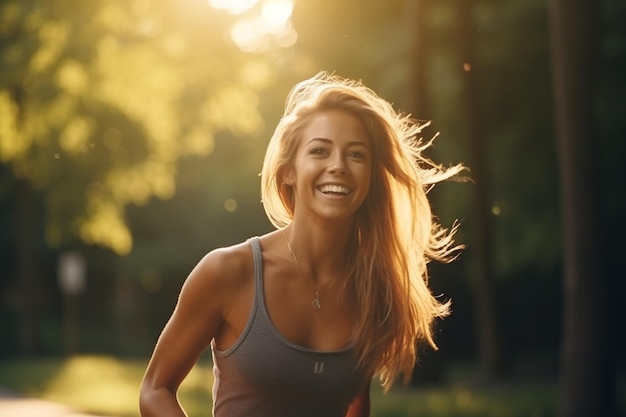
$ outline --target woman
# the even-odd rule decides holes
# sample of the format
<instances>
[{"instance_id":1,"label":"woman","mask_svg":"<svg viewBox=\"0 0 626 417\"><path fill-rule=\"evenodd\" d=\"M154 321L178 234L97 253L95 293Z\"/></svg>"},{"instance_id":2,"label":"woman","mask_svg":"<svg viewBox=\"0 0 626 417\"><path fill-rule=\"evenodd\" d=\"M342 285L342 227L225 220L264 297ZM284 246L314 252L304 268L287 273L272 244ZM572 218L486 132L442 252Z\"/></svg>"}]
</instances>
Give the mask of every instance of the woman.
<instances>
[{"instance_id":1,"label":"woman","mask_svg":"<svg viewBox=\"0 0 626 417\"><path fill-rule=\"evenodd\" d=\"M442 303L428 291L427 262L432 259L449 261L456 250L452 240L455 227L449 232L434 223L426 195L427 188L462 171L461 165L444 169L425 158L421 152L429 146L416 138L421 128L359 82L321 73L297 85L289 95L284 113L267 148L261 176L263 206L277 230L244 243L212 251L201 260L184 283L175 311L161 334L142 383L140 400L141 416L184 416L176 397L178 387L202 353L210 344L213 353L215 381L213 389L214 417L369 416L369 383L376 375L387 389L400 373L407 382L416 360L416 344L424 341L435 347L431 327L433 319L448 315L449 303Z\"/></svg>"}]
</instances>

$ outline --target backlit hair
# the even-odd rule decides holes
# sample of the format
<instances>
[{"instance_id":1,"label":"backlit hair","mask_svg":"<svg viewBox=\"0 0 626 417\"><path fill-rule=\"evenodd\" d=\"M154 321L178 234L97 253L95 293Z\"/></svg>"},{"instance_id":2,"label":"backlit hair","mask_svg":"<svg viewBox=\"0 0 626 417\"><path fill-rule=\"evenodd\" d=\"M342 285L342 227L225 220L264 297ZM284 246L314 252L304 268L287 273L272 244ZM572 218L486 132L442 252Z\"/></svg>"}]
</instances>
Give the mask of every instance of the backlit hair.
<instances>
[{"instance_id":1,"label":"backlit hair","mask_svg":"<svg viewBox=\"0 0 626 417\"><path fill-rule=\"evenodd\" d=\"M284 113L268 145L261 174L261 190L263 205L269 219L276 228L283 228L292 221L294 210L293 188L284 184L283 179L294 159L302 131L313 114L325 110L340 109L360 119L369 133L372 149L372 175L369 193L356 215L355 231L349 250L350 271L339 289L339 299L345 302L354 326L353 337L359 364L372 374L378 375L384 388L389 388L398 374L403 374L406 383L417 360L416 350L419 342L426 342L436 349L432 328L433 320L449 315L449 301L440 301L428 290L428 260L451 261L459 248L452 240L456 224L449 230L441 228L432 214L426 192L436 183L451 178L464 169L460 164L444 168L425 157L423 152L433 141L423 143L418 136L422 127L410 118L395 111L390 104L360 82L322 72L296 85L287 97Z\"/></svg>"}]
</instances>

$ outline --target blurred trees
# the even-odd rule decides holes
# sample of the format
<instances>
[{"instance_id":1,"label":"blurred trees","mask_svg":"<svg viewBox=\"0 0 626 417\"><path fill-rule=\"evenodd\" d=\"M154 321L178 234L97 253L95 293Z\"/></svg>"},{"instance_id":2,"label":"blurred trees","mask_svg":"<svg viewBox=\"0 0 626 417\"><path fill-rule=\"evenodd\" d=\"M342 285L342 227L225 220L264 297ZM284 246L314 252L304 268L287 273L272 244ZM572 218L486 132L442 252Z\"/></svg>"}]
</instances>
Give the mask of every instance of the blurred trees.
<instances>
[{"instance_id":1,"label":"blurred trees","mask_svg":"<svg viewBox=\"0 0 626 417\"><path fill-rule=\"evenodd\" d=\"M0 6L0 120L0 160L11 167L15 182L11 187L16 201L16 248L18 264L16 271L22 311L22 350L34 352L35 282L38 278L33 218L34 193L41 191L46 214L45 237L50 246L59 247L76 239L106 247L121 255L128 254L132 247L132 238L124 210L129 204L144 205L153 197L170 198L175 192L175 178L180 158L190 155L209 155L213 149L216 132L227 131L240 135L251 135L261 130L263 123L258 110L257 90L262 89L268 81L263 63L245 58L232 44L222 41L229 19L213 12L201 1L151 3L143 0L78 2L70 0L51 2L34 1L5 1Z\"/></svg>"},{"instance_id":2,"label":"blurred trees","mask_svg":"<svg viewBox=\"0 0 626 417\"><path fill-rule=\"evenodd\" d=\"M497 301L495 297L494 266L491 257L494 250L491 213L492 209L491 195L489 153L487 133L481 110L483 101L483 90L477 75L482 69L482 63L477 60L476 23L475 6L478 2L467 0L458 2L458 19L460 23L460 55L463 65L464 74L461 98L465 104L464 119L468 152L467 164L470 168L474 185L471 196L473 221L471 225L473 254L469 269L475 307L479 367L482 379L487 380L503 376L505 367L502 348L502 338L500 332L499 314L496 310Z\"/></svg>"},{"instance_id":3,"label":"blurred trees","mask_svg":"<svg viewBox=\"0 0 626 417\"><path fill-rule=\"evenodd\" d=\"M65 235L77 235L87 242L103 245L122 255L130 251L132 240L124 220L123 209L127 204L144 204L150 197L169 198L173 193L177 159L186 155L207 155L213 150L215 131L228 130L241 135L257 133L263 124L257 109L258 99L253 89L266 81L261 78L254 80L244 76L245 67L242 54L222 40L227 20L210 12L199 2L153 4L145 1L121 2L76 2L67 0L55 2L5 2L3 6L2 85L0 107L4 123L0 143L2 162L11 164L14 174L38 189L45 189L48 218L47 238L52 245L59 245Z\"/></svg>"},{"instance_id":4,"label":"blurred trees","mask_svg":"<svg viewBox=\"0 0 626 417\"><path fill-rule=\"evenodd\" d=\"M602 142L597 140L598 125L595 105L598 101L597 63L600 56L600 4L596 2L567 2L560 0L551 0L550 16L556 132L559 154L563 214L564 270L564 331L561 364L562 397L560 415L566 417L596 415L615 416L615 377L612 367L610 312L608 304L610 275L606 273L603 246L606 239L602 220L604 185L602 181Z\"/></svg>"},{"instance_id":5,"label":"blurred trees","mask_svg":"<svg viewBox=\"0 0 626 417\"><path fill-rule=\"evenodd\" d=\"M561 332L561 234L558 161L554 138L547 1L508 2L480 0L463 5L457 0L395 0L295 1L293 23L299 39L294 47L242 54L226 36L237 17L210 10L204 0L153 3L145 1L5 1L0 5L0 157L3 161L0 204L1 238L20 236L41 253L44 262L37 262L22 248L21 269L50 268L50 250L39 235L43 214L46 218L46 243L59 249L76 244L70 236L110 247L125 257L90 249L93 274L100 277L85 296L92 324L113 304L129 318L147 320L149 330L120 332L138 338L155 338L173 306L180 283L196 259L215 246L232 243L269 229L259 202L257 177L270 130L278 119L285 96L294 83L323 69L359 79L417 119L433 119L433 127L423 132L426 139L441 131L431 156L444 164L461 161L470 165L475 184L442 184L431 192L434 209L445 226L457 217L463 222L458 239L468 247L454 265L433 265L433 290L453 299L454 314L440 324L438 360L427 357L423 363L490 356L478 339L481 301L468 294L477 293L493 301L493 312L502 324L495 338L511 371L553 375ZM611 278L612 313L619 318L624 289L616 264L623 251L624 222L618 221L626 208L620 182L626 123L623 104L626 39L623 1L604 0L598 66L597 129L604 163L600 215L606 235L603 268ZM492 277L493 293L480 292L470 267L479 258ZM481 213L471 209L472 194L481 187ZM17 214L9 206L20 188L24 193ZM616 348L624 348L624 335L618 333ZM12 267L0 266L14 274L14 257L6 257ZM476 226L482 222L486 235L480 238ZM520 365L522 355L533 359Z\"/></svg>"}]
</instances>

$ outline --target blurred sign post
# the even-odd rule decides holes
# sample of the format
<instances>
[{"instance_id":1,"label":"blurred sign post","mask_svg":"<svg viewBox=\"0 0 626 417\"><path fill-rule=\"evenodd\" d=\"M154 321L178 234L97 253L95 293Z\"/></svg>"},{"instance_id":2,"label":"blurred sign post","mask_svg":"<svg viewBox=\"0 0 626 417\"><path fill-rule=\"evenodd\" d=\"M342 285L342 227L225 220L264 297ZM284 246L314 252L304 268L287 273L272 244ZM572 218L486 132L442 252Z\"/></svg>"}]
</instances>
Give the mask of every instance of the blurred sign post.
<instances>
[{"instance_id":1,"label":"blurred sign post","mask_svg":"<svg viewBox=\"0 0 626 417\"><path fill-rule=\"evenodd\" d=\"M86 284L85 269L85 259L79 252L73 251L64 252L60 257L58 267L58 278L60 288L64 295L64 341L65 351L68 356L76 353L78 344L79 324L79 296L84 291Z\"/></svg>"}]
</instances>

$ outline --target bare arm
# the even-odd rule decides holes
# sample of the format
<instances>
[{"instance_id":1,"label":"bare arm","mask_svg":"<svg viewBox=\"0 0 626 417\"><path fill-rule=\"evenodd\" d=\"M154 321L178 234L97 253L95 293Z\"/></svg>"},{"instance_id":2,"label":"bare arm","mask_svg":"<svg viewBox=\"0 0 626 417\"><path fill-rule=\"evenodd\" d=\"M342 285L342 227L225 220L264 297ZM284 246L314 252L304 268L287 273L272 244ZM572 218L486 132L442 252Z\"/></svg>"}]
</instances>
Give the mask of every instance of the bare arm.
<instances>
[{"instance_id":1,"label":"bare arm","mask_svg":"<svg viewBox=\"0 0 626 417\"><path fill-rule=\"evenodd\" d=\"M366 384L359 394L355 398L351 404L347 412L346 417L370 417L370 390L371 380L366 383Z\"/></svg>"},{"instance_id":2,"label":"bare arm","mask_svg":"<svg viewBox=\"0 0 626 417\"><path fill-rule=\"evenodd\" d=\"M177 397L178 388L205 349L217 334L223 322L224 312L227 299L223 282L221 262L223 255L212 253L203 258L190 274L183 286L175 309L159 338L143 379L140 392L140 411L142 417L182 417L186 415L179 403Z\"/></svg>"}]
</instances>

